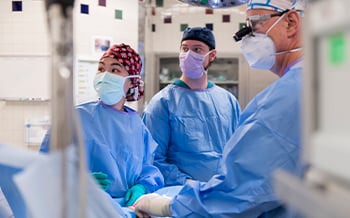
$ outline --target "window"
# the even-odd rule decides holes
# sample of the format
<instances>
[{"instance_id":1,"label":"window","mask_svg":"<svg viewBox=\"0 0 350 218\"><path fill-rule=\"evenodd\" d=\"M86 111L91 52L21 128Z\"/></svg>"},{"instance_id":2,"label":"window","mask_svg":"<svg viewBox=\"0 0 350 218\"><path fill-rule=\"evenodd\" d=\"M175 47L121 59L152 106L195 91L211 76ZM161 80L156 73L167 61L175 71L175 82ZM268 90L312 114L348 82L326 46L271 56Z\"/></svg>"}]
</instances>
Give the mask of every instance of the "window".
<instances>
[{"instance_id":1,"label":"window","mask_svg":"<svg viewBox=\"0 0 350 218\"><path fill-rule=\"evenodd\" d=\"M205 14L213 14L213 9L211 9L207 8L206 10L205 8Z\"/></svg>"},{"instance_id":2,"label":"window","mask_svg":"<svg viewBox=\"0 0 350 218\"><path fill-rule=\"evenodd\" d=\"M22 11L22 1L12 1L12 11Z\"/></svg>"},{"instance_id":3,"label":"window","mask_svg":"<svg viewBox=\"0 0 350 218\"><path fill-rule=\"evenodd\" d=\"M99 0L98 5L101 6L106 6L106 0Z\"/></svg>"},{"instance_id":4,"label":"window","mask_svg":"<svg viewBox=\"0 0 350 218\"><path fill-rule=\"evenodd\" d=\"M117 19L122 20L123 16L123 11L121 10L116 9L115 12L115 19Z\"/></svg>"},{"instance_id":5,"label":"window","mask_svg":"<svg viewBox=\"0 0 350 218\"><path fill-rule=\"evenodd\" d=\"M165 23L172 23L172 17L170 16L166 16L163 21Z\"/></svg>"},{"instance_id":6,"label":"window","mask_svg":"<svg viewBox=\"0 0 350 218\"><path fill-rule=\"evenodd\" d=\"M188 24L180 24L180 31L183 32L188 26Z\"/></svg>"},{"instance_id":7,"label":"window","mask_svg":"<svg viewBox=\"0 0 350 218\"><path fill-rule=\"evenodd\" d=\"M222 22L225 23L229 23L230 21L230 15L223 15L222 18Z\"/></svg>"},{"instance_id":8,"label":"window","mask_svg":"<svg viewBox=\"0 0 350 218\"><path fill-rule=\"evenodd\" d=\"M213 31L213 23L209 23L205 24L206 27L207 28Z\"/></svg>"},{"instance_id":9,"label":"window","mask_svg":"<svg viewBox=\"0 0 350 218\"><path fill-rule=\"evenodd\" d=\"M156 6L159 7L163 7L164 2L162 1L164 0L156 0Z\"/></svg>"},{"instance_id":10,"label":"window","mask_svg":"<svg viewBox=\"0 0 350 218\"><path fill-rule=\"evenodd\" d=\"M89 14L89 5L83 4L81 4L81 13L84 14Z\"/></svg>"}]
</instances>

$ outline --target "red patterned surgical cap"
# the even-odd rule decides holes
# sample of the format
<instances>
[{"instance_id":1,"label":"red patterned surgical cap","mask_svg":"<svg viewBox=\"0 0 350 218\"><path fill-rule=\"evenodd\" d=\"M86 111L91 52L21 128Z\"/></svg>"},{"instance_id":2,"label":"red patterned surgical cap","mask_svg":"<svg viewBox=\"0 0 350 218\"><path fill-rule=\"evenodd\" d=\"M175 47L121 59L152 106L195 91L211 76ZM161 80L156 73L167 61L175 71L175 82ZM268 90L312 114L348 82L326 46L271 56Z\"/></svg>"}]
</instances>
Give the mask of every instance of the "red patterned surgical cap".
<instances>
[{"instance_id":1,"label":"red patterned surgical cap","mask_svg":"<svg viewBox=\"0 0 350 218\"><path fill-rule=\"evenodd\" d=\"M117 61L123 65L130 75L139 75L142 68L142 63L141 58L137 52L132 48L128 45L123 43L121 44L115 44L110 47L102 56L99 60L109 57L116 59L117 59Z\"/></svg>"},{"instance_id":2,"label":"red patterned surgical cap","mask_svg":"<svg viewBox=\"0 0 350 218\"><path fill-rule=\"evenodd\" d=\"M132 48L128 45L123 43L121 44L115 44L110 47L102 56L100 59L101 60L107 57L113 58L123 65L129 74L130 75L140 75L140 74L142 67L142 62L141 58L137 52ZM136 101L140 99L144 94L144 90L143 83L140 79L131 79L132 83L133 83L134 87L130 89L129 90L126 97L127 101ZM135 93L136 90L139 94L135 95L134 91Z\"/></svg>"}]
</instances>

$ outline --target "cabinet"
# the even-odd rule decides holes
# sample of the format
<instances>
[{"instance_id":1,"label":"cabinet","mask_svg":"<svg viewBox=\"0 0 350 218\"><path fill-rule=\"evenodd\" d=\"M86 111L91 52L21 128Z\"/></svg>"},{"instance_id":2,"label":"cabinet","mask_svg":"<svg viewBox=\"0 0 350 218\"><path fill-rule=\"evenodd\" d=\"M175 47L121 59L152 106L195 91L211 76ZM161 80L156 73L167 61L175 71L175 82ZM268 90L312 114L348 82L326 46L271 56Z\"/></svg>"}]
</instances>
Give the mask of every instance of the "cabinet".
<instances>
[{"instance_id":1,"label":"cabinet","mask_svg":"<svg viewBox=\"0 0 350 218\"><path fill-rule=\"evenodd\" d=\"M238 96L239 88L238 90L239 82L239 57L217 57L210 67L208 73L208 79L218 85L232 93L238 100ZM173 55L164 55L158 56L158 60L159 86L159 90L163 88L170 83L180 78L181 74L179 64L178 53Z\"/></svg>"},{"instance_id":2,"label":"cabinet","mask_svg":"<svg viewBox=\"0 0 350 218\"><path fill-rule=\"evenodd\" d=\"M276 75L267 70L258 70L250 68L242 55L235 53L219 53L209 70L208 74L209 80L222 87L234 94L238 100L243 110L250 100L257 94L278 78ZM153 55L149 55L146 60L145 87L145 96L143 105L147 105L148 101L161 89L181 76L181 71L179 66L178 53L156 53Z\"/></svg>"}]
</instances>

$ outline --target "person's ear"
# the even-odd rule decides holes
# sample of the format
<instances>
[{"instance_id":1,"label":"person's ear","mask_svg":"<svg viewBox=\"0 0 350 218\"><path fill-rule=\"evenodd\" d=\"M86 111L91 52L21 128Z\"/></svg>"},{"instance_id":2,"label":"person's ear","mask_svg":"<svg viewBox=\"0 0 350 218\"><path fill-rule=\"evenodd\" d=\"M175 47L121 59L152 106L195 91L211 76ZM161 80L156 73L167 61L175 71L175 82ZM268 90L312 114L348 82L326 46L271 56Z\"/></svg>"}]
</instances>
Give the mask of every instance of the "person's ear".
<instances>
[{"instance_id":1,"label":"person's ear","mask_svg":"<svg viewBox=\"0 0 350 218\"><path fill-rule=\"evenodd\" d=\"M288 24L287 29L287 36L289 37L293 37L298 33L300 28L301 28L301 18L298 13L297 11L293 10L291 11L289 11L286 15L286 19Z\"/></svg>"},{"instance_id":2,"label":"person's ear","mask_svg":"<svg viewBox=\"0 0 350 218\"><path fill-rule=\"evenodd\" d=\"M209 61L212 62L216 59L217 51L215 48L214 51L213 49L209 55Z\"/></svg>"},{"instance_id":3,"label":"person's ear","mask_svg":"<svg viewBox=\"0 0 350 218\"><path fill-rule=\"evenodd\" d=\"M124 83L124 91L127 93L128 92L131 87L132 89L133 84L132 86L132 82L130 78L127 78Z\"/></svg>"}]
</instances>

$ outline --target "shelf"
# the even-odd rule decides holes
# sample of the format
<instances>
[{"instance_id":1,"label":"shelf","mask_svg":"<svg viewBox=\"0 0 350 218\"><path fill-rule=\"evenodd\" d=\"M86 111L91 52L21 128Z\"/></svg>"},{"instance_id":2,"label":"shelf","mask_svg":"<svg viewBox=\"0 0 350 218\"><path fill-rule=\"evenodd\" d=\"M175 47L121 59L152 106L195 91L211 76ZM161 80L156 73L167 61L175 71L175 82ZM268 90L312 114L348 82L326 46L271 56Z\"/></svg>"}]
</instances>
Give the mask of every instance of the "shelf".
<instances>
[{"instance_id":1,"label":"shelf","mask_svg":"<svg viewBox=\"0 0 350 218\"><path fill-rule=\"evenodd\" d=\"M239 57L218 57L212 64L208 72L208 80L223 88L227 90L233 94L238 98L239 78ZM178 54L170 55L158 56L158 61L159 83L159 89L163 88L167 85L172 83L176 80L180 78L181 74L179 67Z\"/></svg>"},{"instance_id":2,"label":"shelf","mask_svg":"<svg viewBox=\"0 0 350 218\"><path fill-rule=\"evenodd\" d=\"M215 82L214 83L219 85L223 84L222 85L228 84L227 85L233 84L231 85L237 85L240 83L237 81L228 80L226 81L217 81L211 80L211 82Z\"/></svg>"},{"instance_id":3,"label":"shelf","mask_svg":"<svg viewBox=\"0 0 350 218\"><path fill-rule=\"evenodd\" d=\"M0 98L0 101L9 102L49 102L50 100L51 99L41 98Z\"/></svg>"}]
</instances>

